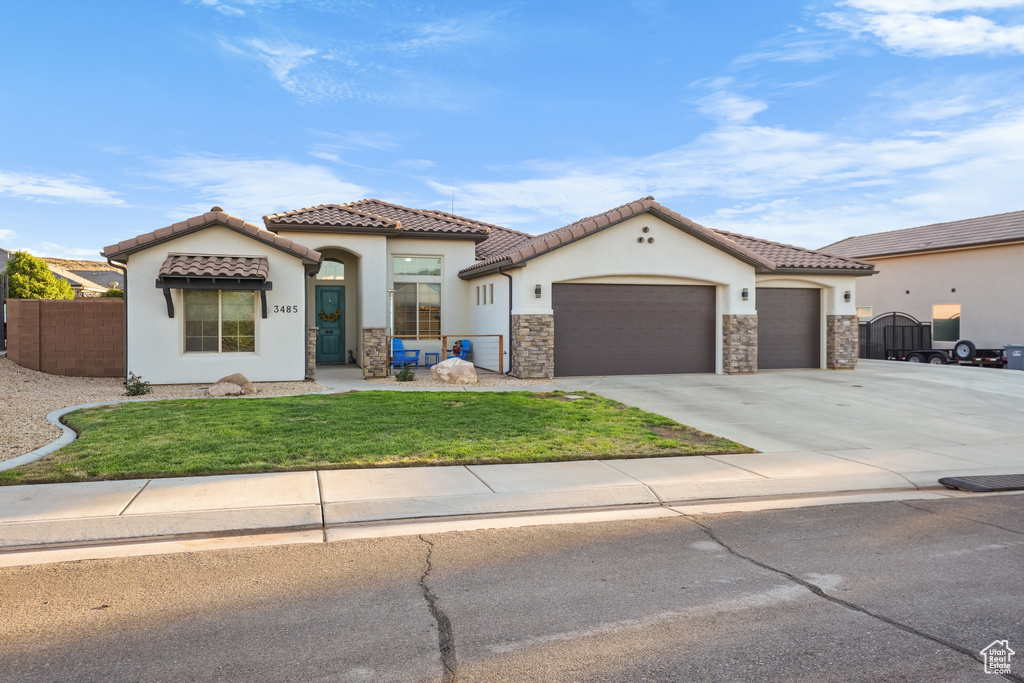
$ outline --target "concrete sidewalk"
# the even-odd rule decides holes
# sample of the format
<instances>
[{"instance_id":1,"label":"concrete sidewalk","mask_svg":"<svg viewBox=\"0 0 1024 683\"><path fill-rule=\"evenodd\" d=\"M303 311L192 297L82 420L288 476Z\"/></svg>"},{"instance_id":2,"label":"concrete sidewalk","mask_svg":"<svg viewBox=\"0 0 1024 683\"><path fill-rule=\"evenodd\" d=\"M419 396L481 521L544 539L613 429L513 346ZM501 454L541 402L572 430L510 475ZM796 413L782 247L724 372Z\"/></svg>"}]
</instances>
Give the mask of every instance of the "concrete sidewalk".
<instances>
[{"instance_id":1,"label":"concrete sidewalk","mask_svg":"<svg viewBox=\"0 0 1024 683\"><path fill-rule=\"evenodd\" d=\"M224 535L309 530L323 531L327 540L343 537L351 526L375 522L549 511L675 507L700 501L880 490L905 493L936 487L940 476L1020 473L1024 446L1000 444L959 449L915 449L842 451L841 455L813 451L551 463L320 471L0 487L0 555L42 547L119 542L198 535Z\"/></svg>"},{"instance_id":2,"label":"concrete sidewalk","mask_svg":"<svg viewBox=\"0 0 1024 683\"><path fill-rule=\"evenodd\" d=\"M722 501L759 500L758 505L773 497L832 496L841 492L875 492L876 498L953 495L937 486L943 476L1024 473L1024 373L971 368L864 361L856 371L771 371L745 376L685 375L559 378L556 384L523 386L522 391L593 391L763 451L753 454L527 464L345 470L0 487L0 565L13 564L32 549L247 534L298 534L311 542L349 537L368 525L432 524L431 520L472 520L485 525L503 515L570 514L654 515L730 506ZM367 384L357 368L319 367L317 381L336 391L379 389L418 391L418 386ZM467 391L503 391L510 387L476 387Z\"/></svg>"}]
</instances>

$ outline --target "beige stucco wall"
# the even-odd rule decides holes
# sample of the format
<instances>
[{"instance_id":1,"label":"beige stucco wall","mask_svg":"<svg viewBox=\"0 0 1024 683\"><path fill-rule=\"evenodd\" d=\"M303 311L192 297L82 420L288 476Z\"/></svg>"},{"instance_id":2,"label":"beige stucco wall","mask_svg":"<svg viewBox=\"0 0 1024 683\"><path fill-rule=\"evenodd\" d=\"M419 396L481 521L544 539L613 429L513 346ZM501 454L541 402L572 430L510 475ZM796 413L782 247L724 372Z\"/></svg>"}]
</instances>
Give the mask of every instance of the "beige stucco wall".
<instances>
[{"instance_id":1,"label":"beige stucco wall","mask_svg":"<svg viewBox=\"0 0 1024 683\"><path fill-rule=\"evenodd\" d=\"M528 261L526 267L513 271L513 314L551 314L551 284L558 283L699 285L715 285L717 294L716 353L716 372L722 373L721 331L722 314L754 314L753 293L756 281L754 267L647 213L627 220ZM742 302L741 293L746 287L751 295L747 302ZM542 294L539 299L535 295L536 284L541 284Z\"/></svg>"},{"instance_id":2,"label":"beige stucco wall","mask_svg":"<svg viewBox=\"0 0 1024 683\"><path fill-rule=\"evenodd\" d=\"M304 269L300 259L227 228L214 226L132 254L128 261L128 370L155 384L206 383L239 371L252 381L282 381L301 380L305 377ZM252 353L184 353L184 304L182 290L171 290L176 316L168 319L163 291L154 286L160 267L169 253L245 256L266 256L269 263L269 279L275 288L267 294L268 318L262 319L258 294L256 308L256 351ZM294 313L274 312L274 305L295 307Z\"/></svg>"},{"instance_id":3,"label":"beige stucco wall","mask_svg":"<svg viewBox=\"0 0 1024 683\"><path fill-rule=\"evenodd\" d=\"M483 335L502 335L503 339L502 355L504 359L500 367L506 372L510 366L509 345L509 333L508 278L500 275L491 275L467 282L468 288L466 303L471 316L471 326L474 334ZM496 340L489 339L480 341L481 346L487 345L485 354L483 347L480 354L474 354L474 362L481 367L497 371L498 367L498 350ZM481 288L481 302L477 303L477 287ZM483 300L483 292L487 293L486 304ZM493 304L490 294L493 286ZM523 271L512 271L513 278L516 273Z\"/></svg>"},{"instance_id":4,"label":"beige stucco wall","mask_svg":"<svg viewBox=\"0 0 1024 683\"><path fill-rule=\"evenodd\" d=\"M933 304L961 304L960 338L970 340L980 347L1001 347L1007 344L1024 344L1024 243L897 257L872 259L879 273L872 277L858 279L857 301L860 306L871 306L873 315L894 311L905 312L923 321L931 321ZM935 347L949 348L953 343L936 342Z\"/></svg>"}]
</instances>

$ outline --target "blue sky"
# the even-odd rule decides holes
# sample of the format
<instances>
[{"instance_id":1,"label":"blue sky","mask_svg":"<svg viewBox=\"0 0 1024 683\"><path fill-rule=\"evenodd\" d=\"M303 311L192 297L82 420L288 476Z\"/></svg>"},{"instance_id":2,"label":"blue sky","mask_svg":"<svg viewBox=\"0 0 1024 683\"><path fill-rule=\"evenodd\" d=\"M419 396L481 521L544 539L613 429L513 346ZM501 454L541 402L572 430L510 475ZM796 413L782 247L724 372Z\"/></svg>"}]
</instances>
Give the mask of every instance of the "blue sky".
<instances>
[{"instance_id":1,"label":"blue sky","mask_svg":"<svg viewBox=\"0 0 1024 683\"><path fill-rule=\"evenodd\" d=\"M0 246L51 256L94 258L101 247L219 206L258 225L266 213L372 197L418 208L450 209L454 189L456 213L536 234L646 195L707 226L810 247L821 246L846 236L1024 209L1024 0L889 0L734 2L661 1L375 2L360 0L207 0L147 2L7 2L0 61Z\"/></svg>"}]
</instances>

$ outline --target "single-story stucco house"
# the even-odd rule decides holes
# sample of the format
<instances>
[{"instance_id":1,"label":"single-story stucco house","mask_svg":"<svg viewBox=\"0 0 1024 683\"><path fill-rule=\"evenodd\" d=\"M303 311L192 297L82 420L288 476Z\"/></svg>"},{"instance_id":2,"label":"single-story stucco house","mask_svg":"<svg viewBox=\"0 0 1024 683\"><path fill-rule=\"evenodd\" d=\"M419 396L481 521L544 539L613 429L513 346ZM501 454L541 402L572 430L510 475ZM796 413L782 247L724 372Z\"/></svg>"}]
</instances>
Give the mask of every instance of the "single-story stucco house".
<instances>
[{"instance_id":1,"label":"single-story stucco house","mask_svg":"<svg viewBox=\"0 0 1024 683\"><path fill-rule=\"evenodd\" d=\"M879 268L879 275L861 283L857 293L859 317L869 319L891 312L905 313L923 322L930 321L934 348L950 348L960 339L971 340L978 348L1000 348L1008 344L1024 344L1024 210L1007 213L851 237L821 248L825 252L873 263Z\"/></svg>"},{"instance_id":2,"label":"single-story stucco house","mask_svg":"<svg viewBox=\"0 0 1024 683\"><path fill-rule=\"evenodd\" d=\"M706 228L647 197L537 236L439 211L412 209L370 199L339 205L323 205L264 216L264 229L219 210L106 247L102 255L126 268L127 369L154 383L206 382L237 371L256 381L294 380L313 375L317 363L357 363L366 377L386 375L388 333L404 340L406 348L444 355L441 340L470 339L475 365L523 377L671 373L746 373L775 368L853 368L857 358L856 278L874 274L873 266L861 261Z\"/></svg>"}]
</instances>

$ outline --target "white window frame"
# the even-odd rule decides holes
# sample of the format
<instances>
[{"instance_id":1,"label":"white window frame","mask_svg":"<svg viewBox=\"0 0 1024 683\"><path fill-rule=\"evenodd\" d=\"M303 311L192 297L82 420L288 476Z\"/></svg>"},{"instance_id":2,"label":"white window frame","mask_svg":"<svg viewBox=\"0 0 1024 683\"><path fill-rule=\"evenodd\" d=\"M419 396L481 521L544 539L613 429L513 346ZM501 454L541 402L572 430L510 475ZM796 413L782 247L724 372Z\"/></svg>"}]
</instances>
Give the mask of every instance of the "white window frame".
<instances>
[{"instance_id":1,"label":"white window frame","mask_svg":"<svg viewBox=\"0 0 1024 683\"><path fill-rule=\"evenodd\" d=\"M393 287L399 284L416 284L417 299L416 338L420 340L439 340L444 333L444 316L445 307L443 277L445 265L443 256L433 254L407 254L396 253L390 255L390 275ZM431 336L423 336L420 331L420 322L418 313L419 303L419 284L433 284L438 286L439 308L439 325L437 337ZM401 258L438 259L440 268L440 275L400 275L395 273L395 260ZM407 336L409 335L397 335L397 328L394 332L397 336Z\"/></svg>"},{"instance_id":2,"label":"white window frame","mask_svg":"<svg viewBox=\"0 0 1024 683\"><path fill-rule=\"evenodd\" d=\"M182 307L182 324L181 333L182 353L188 355L234 354L243 355L255 355L258 350L258 328L256 308L259 297L256 291L251 291L253 295L253 351L223 351L223 291L249 291L251 290L203 290L187 289L181 291ZM187 349L187 334L188 312L187 294L194 291L215 291L217 295L217 349L213 351L191 351Z\"/></svg>"}]
</instances>

